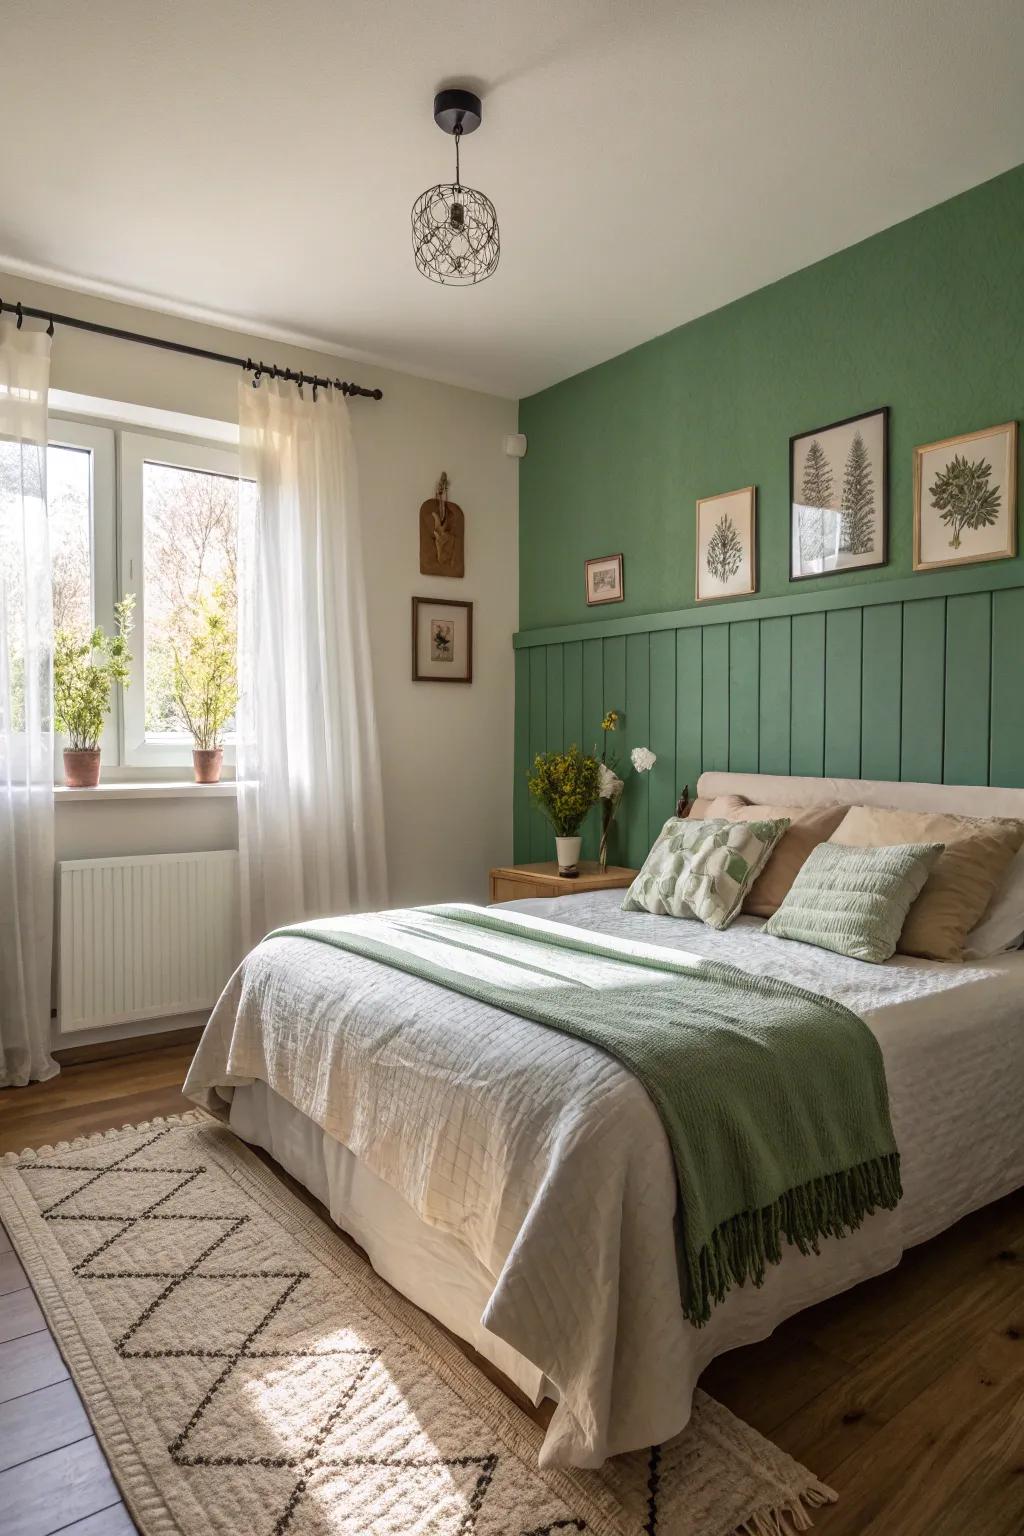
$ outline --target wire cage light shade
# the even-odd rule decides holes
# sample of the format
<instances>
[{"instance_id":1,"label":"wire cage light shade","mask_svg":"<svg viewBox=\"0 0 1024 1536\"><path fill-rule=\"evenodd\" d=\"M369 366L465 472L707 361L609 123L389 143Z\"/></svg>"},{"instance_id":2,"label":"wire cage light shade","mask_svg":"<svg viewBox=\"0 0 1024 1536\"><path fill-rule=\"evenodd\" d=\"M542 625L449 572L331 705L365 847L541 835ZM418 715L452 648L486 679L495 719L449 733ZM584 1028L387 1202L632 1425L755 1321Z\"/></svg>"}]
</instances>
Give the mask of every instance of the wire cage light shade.
<instances>
[{"instance_id":1,"label":"wire cage light shade","mask_svg":"<svg viewBox=\"0 0 1024 1536\"><path fill-rule=\"evenodd\" d=\"M488 198L476 190L455 183L438 185L423 193L414 203L412 213L413 248L417 269L432 282L453 285L471 285L490 277L498 266L500 247L496 209Z\"/></svg>"},{"instance_id":2,"label":"wire cage light shade","mask_svg":"<svg viewBox=\"0 0 1024 1536\"><path fill-rule=\"evenodd\" d=\"M426 279L444 285L473 285L490 277L497 268L500 254L499 228L495 206L484 194L460 183L460 144L463 133L474 131L481 121L481 102L474 94L460 90L448 90L435 96L434 116L438 126L455 137L456 175L454 183L435 185L417 197L412 209L412 240L416 267Z\"/></svg>"}]
</instances>

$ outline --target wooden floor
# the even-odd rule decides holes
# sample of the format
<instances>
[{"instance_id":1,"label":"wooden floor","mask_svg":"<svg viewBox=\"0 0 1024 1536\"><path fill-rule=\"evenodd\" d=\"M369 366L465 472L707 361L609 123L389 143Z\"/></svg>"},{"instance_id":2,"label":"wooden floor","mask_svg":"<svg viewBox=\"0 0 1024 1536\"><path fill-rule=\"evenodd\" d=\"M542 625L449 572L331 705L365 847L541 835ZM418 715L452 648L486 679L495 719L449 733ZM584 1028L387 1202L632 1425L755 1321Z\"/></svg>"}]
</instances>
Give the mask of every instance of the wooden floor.
<instances>
[{"instance_id":1,"label":"wooden floor","mask_svg":"<svg viewBox=\"0 0 1024 1536\"><path fill-rule=\"evenodd\" d=\"M730 1353L714 1363L701 1382L712 1394L835 1487L841 1502L815 1516L815 1532L841 1536L1022 1536L1024 1522L1024 1201L1024 1190L909 1253L899 1269L794 1318L763 1343ZM134 1530L16 1257L0 1233L0 1528L6 1536L124 1536ZM71 1068L51 1083L0 1092L0 1153L188 1109L178 1089L193 1046L186 1043Z\"/></svg>"}]
</instances>

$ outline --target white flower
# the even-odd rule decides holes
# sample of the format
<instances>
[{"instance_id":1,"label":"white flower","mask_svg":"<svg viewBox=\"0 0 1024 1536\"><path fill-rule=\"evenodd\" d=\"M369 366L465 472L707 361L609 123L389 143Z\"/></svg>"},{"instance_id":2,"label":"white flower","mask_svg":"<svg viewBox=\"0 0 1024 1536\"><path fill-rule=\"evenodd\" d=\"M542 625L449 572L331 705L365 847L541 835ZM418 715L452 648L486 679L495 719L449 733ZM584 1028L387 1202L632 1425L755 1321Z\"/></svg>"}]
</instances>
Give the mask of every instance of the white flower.
<instances>
[{"instance_id":1,"label":"white flower","mask_svg":"<svg viewBox=\"0 0 1024 1536\"><path fill-rule=\"evenodd\" d=\"M645 772L651 770L657 761L656 755L647 747L635 747L631 753L631 759L634 769L638 772Z\"/></svg>"},{"instance_id":2,"label":"white flower","mask_svg":"<svg viewBox=\"0 0 1024 1536\"><path fill-rule=\"evenodd\" d=\"M605 763L601 762L598 766L599 776L599 798L612 800L617 799L624 787L623 782Z\"/></svg>"}]
</instances>

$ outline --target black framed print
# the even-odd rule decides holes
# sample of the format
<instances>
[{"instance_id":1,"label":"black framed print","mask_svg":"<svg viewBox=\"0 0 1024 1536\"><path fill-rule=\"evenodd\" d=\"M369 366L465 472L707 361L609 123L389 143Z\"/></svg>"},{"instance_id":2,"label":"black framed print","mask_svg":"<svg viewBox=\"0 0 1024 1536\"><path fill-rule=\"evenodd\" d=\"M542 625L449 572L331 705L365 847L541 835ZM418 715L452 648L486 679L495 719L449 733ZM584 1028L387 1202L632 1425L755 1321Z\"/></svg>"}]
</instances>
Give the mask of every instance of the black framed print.
<instances>
[{"instance_id":1,"label":"black framed print","mask_svg":"<svg viewBox=\"0 0 1024 1536\"><path fill-rule=\"evenodd\" d=\"M412 680L458 683L472 683L473 603L465 601L412 597Z\"/></svg>"},{"instance_id":2,"label":"black framed print","mask_svg":"<svg viewBox=\"0 0 1024 1536\"><path fill-rule=\"evenodd\" d=\"M790 580L798 580L885 565L888 555L888 410L885 406L790 438Z\"/></svg>"},{"instance_id":3,"label":"black framed print","mask_svg":"<svg viewBox=\"0 0 1024 1536\"><path fill-rule=\"evenodd\" d=\"M585 560L585 584L587 605L591 606L624 601L623 570L623 555L619 554Z\"/></svg>"}]
</instances>

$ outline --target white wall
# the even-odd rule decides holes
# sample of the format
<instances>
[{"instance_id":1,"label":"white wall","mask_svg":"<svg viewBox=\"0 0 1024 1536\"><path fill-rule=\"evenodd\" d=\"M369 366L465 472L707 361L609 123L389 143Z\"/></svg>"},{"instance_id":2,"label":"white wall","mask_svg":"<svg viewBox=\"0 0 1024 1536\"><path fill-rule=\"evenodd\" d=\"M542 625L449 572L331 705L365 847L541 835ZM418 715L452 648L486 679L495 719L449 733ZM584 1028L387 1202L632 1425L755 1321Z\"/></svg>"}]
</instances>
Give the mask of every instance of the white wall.
<instances>
[{"instance_id":1,"label":"white wall","mask_svg":"<svg viewBox=\"0 0 1024 1536\"><path fill-rule=\"evenodd\" d=\"M274 342L0 274L3 301L23 303L218 350L381 386L383 401L353 400L350 406L359 461L375 686L384 773L391 898L396 905L444 899L484 900L488 867L511 859L511 778L513 718L513 634L517 616L517 463L503 453L503 436L517 429L517 403ZM238 373L229 367L59 327L53 342L51 384L56 389L235 422ZM170 800L133 805L64 804L58 809L57 858L234 846L233 801L189 802ZM414 594L455 597L474 601L474 682L466 687L411 682L411 598ZM452 479L451 495L466 513L466 578L460 581L423 577L418 571L418 511L444 468ZM473 292L440 291L437 302L465 306L460 323L472 323Z\"/></svg>"}]
</instances>

